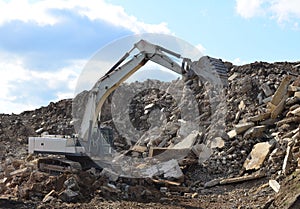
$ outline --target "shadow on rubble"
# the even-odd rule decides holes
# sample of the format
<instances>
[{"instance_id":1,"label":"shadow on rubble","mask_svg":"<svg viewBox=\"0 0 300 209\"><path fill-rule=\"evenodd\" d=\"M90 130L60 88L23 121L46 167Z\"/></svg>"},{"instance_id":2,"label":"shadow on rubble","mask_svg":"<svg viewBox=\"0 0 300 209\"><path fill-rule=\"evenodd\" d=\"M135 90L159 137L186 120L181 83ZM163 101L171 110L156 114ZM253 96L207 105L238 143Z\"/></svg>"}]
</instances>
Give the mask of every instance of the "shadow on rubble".
<instances>
[{"instance_id":1,"label":"shadow on rubble","mask_svg":"<svg viewBox=\"0 0 300 209\"><path fill-rule=\"evenodd\" d=\"M0 199L0 209L16 208L21 209L26 209L37 208L35 207L37 206L32 203L27 203L20 201L13 200L9 199Z\"/></svg>"}]
</instances>

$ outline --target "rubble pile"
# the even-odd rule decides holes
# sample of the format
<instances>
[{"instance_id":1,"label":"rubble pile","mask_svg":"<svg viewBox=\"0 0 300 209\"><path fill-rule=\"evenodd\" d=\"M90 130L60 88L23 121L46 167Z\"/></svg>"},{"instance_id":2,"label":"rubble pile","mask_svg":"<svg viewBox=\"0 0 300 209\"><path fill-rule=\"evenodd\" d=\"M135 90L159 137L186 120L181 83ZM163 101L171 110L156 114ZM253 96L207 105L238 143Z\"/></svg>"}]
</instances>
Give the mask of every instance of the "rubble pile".
<instances>
[{"instance_id":1,"label":"rubble pile","mask_svg":"<svg viewBox=\"0 0 300 209\"><path fill-rule=\"evenodd\" d=\"M3 159L9 156L18 156L21 154L25 155L27 152L26 150L29 136L37 136L42 134L59 135L70 135L74 134L74 129L72 123L72 116L71 112L72 108L72 99L63 100L56 103L52 102L46 107L42 107L33 111L26 111L19 114L0 114L0 157ZM20 152L19 148L23 148Z\"/></svg>"},{"instance_id":2,"label":"rubble pile","mask_svg":"<svg viewBox=\"0 0 300 209\"><path fill-rule=\"evenodd\" d=\"M287 177L300 169L300 63L290 63L284 62L274 63L256 62L251 64L240 66L234 66L230 63L225 63L228 68L228 86L218 91L208 83L195 76L170 82L151 80L143 82L125 83L107 99L102 109L102 126L110 126L114 131L113 148L122 155L137 159L160 159L160 156L168 156L169 160L158 165L162 167L172 165L173 173L168 176L170 169L141 179L125 178L105 169L101 171L93 169L72 173L68 172L58 175L52 175L38 171L36 165L38 156L27 155L26 150L27 137L43 134L64 135L74 135L71 100L64 100L36 110L10 115L2 114L0 126L0 154L1 158L0 171L0 194L6 197L44 202L43 207L58 204L64 205L70 202L84 202L96 197L146 201L150 201L176 195L197 198L199 194L211 194L214 187L261 179L269 180L267 185L257 189L267 197L277 195L272 199L265 199L265 208L274 207L280 202L276 197L283 198L281 192L282 184ZM299 199L296 192L293 201L288 204L292 205ZM80 98L84 101L87 94L82 94ZM171 177L175 172L178 178ZM187 111L183 111L183 107L187 107ZM84 112L79 110L78 115Z\"/></svg>"}]
</instances>

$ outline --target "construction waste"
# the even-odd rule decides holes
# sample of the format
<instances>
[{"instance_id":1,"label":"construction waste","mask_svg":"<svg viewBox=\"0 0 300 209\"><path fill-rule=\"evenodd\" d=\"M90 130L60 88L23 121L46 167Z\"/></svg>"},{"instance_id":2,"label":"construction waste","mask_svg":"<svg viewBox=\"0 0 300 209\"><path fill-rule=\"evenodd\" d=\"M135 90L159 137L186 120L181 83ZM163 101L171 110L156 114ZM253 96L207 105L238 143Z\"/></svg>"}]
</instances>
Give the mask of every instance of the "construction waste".
<instances>
[{"instance_id":1,"label":"construction waste","mask_svg":"<svg viewBox=\"0 0 300 209\"><path fill-rule=\"evenodd\" d=\"M131 178L106 168L99 170L92 168L86 171L69 172L54 174L41 172L37 168L38 155L27 155L27 141L29 136L38 136L42 134L72 136L75 132L72 117L72 100L63 100L32 111L26 111L20 114L1 114L0 129L0 208L12 204L25 208L74 208L78 207L89 208L101 203L112 206L118 202L125 208L139 207L119 201L157 202L156 207L163 202L171 204L170 208L181 208L187 201L200 207L217 208L286 208L296 208L300 203L300 190L297 185L300 178L300 63L279 62L275 63L256 62L251 64L236 66L226 63L228 70L228 86L223 86L221 91L217 91L208 83L195 76L188 79L180 79L170 82L163 82L155 80L148 80L144 82L124 83L118 97L129 91L137 91L142 92L131 99L130 104L119 111L128 115L130 123L116 123L123 120L124 116L115 114L112 105L117 105L112 96L107 99L102 110L101 120L103 125L111 127L114 133L113 148L119 153L132 159L156 159L158 163L145 170L144 174L138 178ZM186 88L190 89L195 100L194 108L184 112L178 107L188 106L189 98L181 90ZM167 93L170 86L179 92ZM184 97L179 104L176 95ZM127 130L126 136L120 131ZM211 99L210 94L214 94L215 99ZM157 85L161 88L149 88ZM106 203L107 199L115 203Z\"/></svg>"}]
</instances>

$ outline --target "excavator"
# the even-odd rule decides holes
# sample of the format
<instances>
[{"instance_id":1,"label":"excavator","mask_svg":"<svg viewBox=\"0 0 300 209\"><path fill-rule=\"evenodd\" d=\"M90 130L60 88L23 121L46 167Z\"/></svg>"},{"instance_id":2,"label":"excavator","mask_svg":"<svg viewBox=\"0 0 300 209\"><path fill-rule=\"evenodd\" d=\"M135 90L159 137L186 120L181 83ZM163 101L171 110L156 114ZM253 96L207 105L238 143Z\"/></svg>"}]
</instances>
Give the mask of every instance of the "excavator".
<instances>
[{"instance_id":1,"label":"excavator","mask_svg":"<svg viewBox=\"0 0 300 209\"><path fill-rule=\"evenodd\" d=\"M216 85L223 86L227 86L227 69L222 60L203 55L198 61L191 61L191 59L184 57L177 53L158 45L153 44L142 39L135 43L132 49L127 52L109 69L105 75L98 80L89 92L88 98L85 104L85 110L80 121L78 132L76 137L69 137L45 135L38 137L29 137L28 148L29 153L42 154L48 154L56 156L64 156L62 157L52 157L40 158L38 161L38 168L43 171L63 172L66 170L88 169L92 167L100 169L106 165L97 162L97 156L105 156L105 154L109 154L113 151L110 145L113 140L113 135L110 129L99 127L99 120L101 113L101 109L107 97L123 83L127 79L149 61L156 63L166 68L183 76L189 77L197 75L204 80ZM101 143L101 153L93 157L93 144L94 140ZM134 50L139 52L133 55L132 54ZM98 133L96 139L94 132ZM182 63L177 63L179 59Z\"/></svg>"}]
</instances>

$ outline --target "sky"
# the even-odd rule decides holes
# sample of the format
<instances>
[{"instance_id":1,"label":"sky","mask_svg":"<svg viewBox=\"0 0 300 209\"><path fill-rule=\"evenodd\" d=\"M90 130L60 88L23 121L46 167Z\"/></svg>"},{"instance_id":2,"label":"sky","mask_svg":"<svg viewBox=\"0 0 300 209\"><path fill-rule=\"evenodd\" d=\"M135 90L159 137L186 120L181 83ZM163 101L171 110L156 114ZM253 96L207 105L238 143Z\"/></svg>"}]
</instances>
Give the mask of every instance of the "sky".
<instances>
[{"instance_id":1,"label":"sky","mask_svg":"<svg viewBox=\"0 0 300 209\"><path fill-rule=\"evenodd\" d=\"M199 49L203 55L209 55L239 65L259 61L273 62L282 61L299 61L300 43L300 0L294 0L192 0L188 1L154 0L150 1L122 0L0 0L0 113L18 113L48 105L52 101L73 97L75 88L80 74L89 60L98 52L110 43L127 36L145 33L167 34L184 40ZM147 77L144 73L143 77Z\"/></svg>"}]
</instances>

